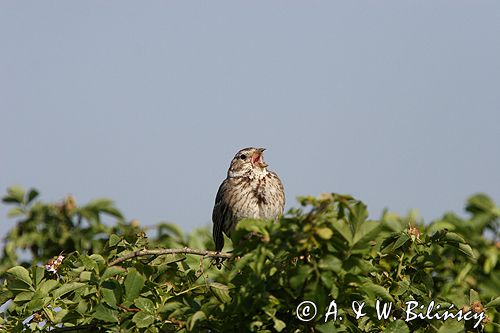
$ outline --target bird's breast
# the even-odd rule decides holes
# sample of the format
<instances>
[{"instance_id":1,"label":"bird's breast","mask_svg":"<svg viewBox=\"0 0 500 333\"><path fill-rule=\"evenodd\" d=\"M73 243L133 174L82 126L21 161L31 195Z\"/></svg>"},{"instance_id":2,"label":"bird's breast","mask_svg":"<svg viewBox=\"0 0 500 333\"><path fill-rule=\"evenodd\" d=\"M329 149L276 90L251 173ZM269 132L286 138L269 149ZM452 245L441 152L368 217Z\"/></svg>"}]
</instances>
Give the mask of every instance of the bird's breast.
<instances>
[{"instance_id":1,"label":"bird's breast","mask_svg":"<svg viewBox=\"0 0 500 333\"><path fill-rule=\"evenodd\" d=\"M270 173L261 177L257 177L251 178L247 177L239 179L233 188L237 190L232 199L233 214L238 218L252 218L273 219L282 213L283 207L283 194L279 192L281 188L276 182Z\"/></svg>"}]
</instances>

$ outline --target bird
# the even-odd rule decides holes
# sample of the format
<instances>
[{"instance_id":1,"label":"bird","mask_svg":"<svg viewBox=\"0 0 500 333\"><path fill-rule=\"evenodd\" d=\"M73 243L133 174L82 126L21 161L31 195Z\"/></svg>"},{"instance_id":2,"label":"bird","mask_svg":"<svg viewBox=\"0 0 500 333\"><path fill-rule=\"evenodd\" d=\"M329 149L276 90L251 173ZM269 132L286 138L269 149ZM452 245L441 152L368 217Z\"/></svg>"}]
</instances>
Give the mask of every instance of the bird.
<instances>
[{"instance_id":1,"label":"bird","mask_svg":"<svg viewBox=\"0 0 500 333\"><path fill-rule=\"evenodd\" d=\"M232 160L225 179L221 184L216 195L212 216L213 226L213 238L217 252L221 251L224 246L224 233L230 237L240 219L249 218L272 220L276 221L283 214L285 202L284 187L278 175L274 172L267 170L268 164L264 162L263 155L265 148L248 147L238 151Z\"/></svg>"}]
</instances>

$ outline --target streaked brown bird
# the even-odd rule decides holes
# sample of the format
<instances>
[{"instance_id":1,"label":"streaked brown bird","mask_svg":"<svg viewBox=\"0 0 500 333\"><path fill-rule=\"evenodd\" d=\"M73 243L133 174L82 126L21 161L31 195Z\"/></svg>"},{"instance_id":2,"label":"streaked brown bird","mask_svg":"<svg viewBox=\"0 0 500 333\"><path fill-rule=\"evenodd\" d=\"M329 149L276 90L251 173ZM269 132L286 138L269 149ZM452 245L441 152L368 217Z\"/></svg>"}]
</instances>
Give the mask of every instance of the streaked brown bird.
<instances>
[{"instance_id":1,"label":"streaked brown bird","mask_svg":"<svg viewBox=\"0 0 500 333\"><path fill-rule=\"evenodd\" d=\"M224 245L223 231L230 238L238 221L245 218L267 219L272 220L283 214L285 198L283 185L276 173L267 170L267 165L263 159L264 148L249 147L240 150L232 160L225 179L220 186L218 190L212 215L213 227L213 237L216 247L216 251L221 251Z\"/></svg>"}]
</instances>

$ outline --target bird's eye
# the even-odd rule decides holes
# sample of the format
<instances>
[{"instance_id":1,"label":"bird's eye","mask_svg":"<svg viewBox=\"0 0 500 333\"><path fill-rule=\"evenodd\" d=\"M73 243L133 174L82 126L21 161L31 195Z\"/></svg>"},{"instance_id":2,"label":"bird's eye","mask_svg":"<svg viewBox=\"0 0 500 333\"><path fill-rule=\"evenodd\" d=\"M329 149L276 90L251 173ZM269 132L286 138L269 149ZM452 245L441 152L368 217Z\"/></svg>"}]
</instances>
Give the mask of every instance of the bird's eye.
<instances>
[{"instance_id":1,"label":"bird's eye","mask_svg":"<svg viewBox=\"0 0 500 333\"><path fill-rule=\"evenodd\" d=\"M244 160L248 157L244 154L242 154L238 157L240 157L240 159Z\"/></svg>"}]
</instances>

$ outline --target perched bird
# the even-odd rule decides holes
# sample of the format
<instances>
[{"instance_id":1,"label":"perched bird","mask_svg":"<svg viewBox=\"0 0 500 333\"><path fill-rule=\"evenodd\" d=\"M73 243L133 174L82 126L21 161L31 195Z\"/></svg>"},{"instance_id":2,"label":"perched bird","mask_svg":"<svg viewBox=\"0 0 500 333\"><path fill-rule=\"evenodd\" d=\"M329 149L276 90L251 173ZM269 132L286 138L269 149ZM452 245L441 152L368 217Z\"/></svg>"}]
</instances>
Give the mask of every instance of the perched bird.
<instances>
[{"instance_id":1,"label":"perched bird","mask_svg":"<svg viewBox=\"0 0 500 333\"><path fill-rule=\"evenodd\" d=\"M236 154L232 160L225 179L220 186L216 195L215 204L212 215L213 227L213 237L217 251L221 251L224 245L223 231L229 238L234 230L238 221L244 218L269 219L276 219L279 215L283 214L285 199L284 190L282 183L277 174L266 169L268 165L264 162L263 157L264 148L258 148L251 147L242 149Z\"/></svg>"}]
</instances>

